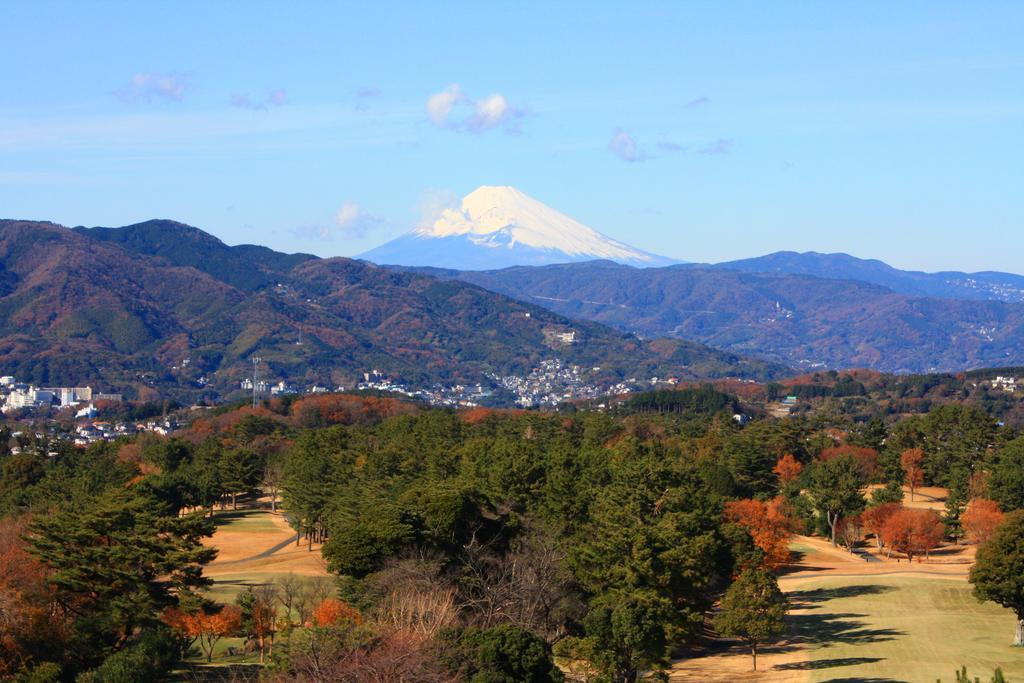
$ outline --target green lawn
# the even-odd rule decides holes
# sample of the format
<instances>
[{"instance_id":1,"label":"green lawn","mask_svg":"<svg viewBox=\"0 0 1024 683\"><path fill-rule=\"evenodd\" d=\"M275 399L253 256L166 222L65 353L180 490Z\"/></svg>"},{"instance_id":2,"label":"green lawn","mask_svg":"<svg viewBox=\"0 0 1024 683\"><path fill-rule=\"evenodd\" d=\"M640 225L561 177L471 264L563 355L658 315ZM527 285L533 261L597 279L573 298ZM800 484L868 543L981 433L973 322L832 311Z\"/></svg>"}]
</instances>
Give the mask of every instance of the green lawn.
<instances>
[{"instance_id":1,"label":"green lawn","mask_svg":"<svg viewBox=\"0 0 1024 683\"><path fill-rule=\"evenodd\" d=\"M213 577L214 583L206 593L206 597L221 603L233 603L238 595L249 587L254 587L272 582L276 579L285 577L288 573L276 572L268 572L264 573L251 572L242 574L220 575Z\"/></svg>"},{"instance_id":2,"label":"green lawn","mask_svg":"<svg viewBox=\"0 0 1024 683\"><path fill-rule=\"evenodd\" d=\"M218 528L224 528L236 532L276 532L279 528L274 525L266 511L249 509L233 511L229 510L215 512L213 519Z\"/></svg>"},{"instance_id":3,"label":"green lawn","mask_svg":"<svg viewBox=\"0 0 1024 683\"><path fill-rule=\"evenodd\" d=\"M883 683L893 681L933 683L940 677L944 683L955 683L954 671L966 664L971 677L978 676L987 683L993 669L999 665L1011 683L1024 683L1024 650L1010 647L1016 622L1012 613L991 603L979 603L971 594L971 585L963 581L871 576L861 578L824 580L806 584L789 596L794 605L808 608L789 617L796 641L810 648L810 662L794 664L789 668L809 670L812 681Z\"/></svg>"}]
</instances>

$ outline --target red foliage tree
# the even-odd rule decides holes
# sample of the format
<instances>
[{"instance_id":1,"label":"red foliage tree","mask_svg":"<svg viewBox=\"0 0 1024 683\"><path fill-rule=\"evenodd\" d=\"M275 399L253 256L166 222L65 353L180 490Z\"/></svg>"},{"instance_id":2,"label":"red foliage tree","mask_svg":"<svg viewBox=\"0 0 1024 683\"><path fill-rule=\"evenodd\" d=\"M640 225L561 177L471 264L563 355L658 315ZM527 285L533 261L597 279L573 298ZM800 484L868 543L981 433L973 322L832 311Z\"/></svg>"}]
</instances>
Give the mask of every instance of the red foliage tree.
<instances>
[{"instance_id":1,"label":"red foliage tree","mask_svg":"<svg viewBox=\"0 0 1024 683\"><path fill-rule=\"evenodd\" d=\"M906 485L910 488L911 501L913 501L916 489L923 483L924 472L923 467L924 453L922 449L918 448L906 449L901 453L900 460L901 466L904 472Z\"/></svg>"},{"instance_id":2,"label":"red foliage tree","mask_svg":"<svg viewBox=\"0 0 1024 683\"><path fill-rule=\"evenodd\" d=\"M794 522L787 505L782 497L778 497L769 502L748 499L728 502L725 508L725 516L727 520L738 524L746 529L757 547L765 553L763 563L766 568L774 568L787 564L790 556L788 545L794 531Z\"/></svg>"},{"instance_id":3,"label":"red foliage tree","mask_svg":"<svg viewBox=\"0 0 1024 683\"><path fill-rule=\"evenodd\" d=\"M972 501L961 517L961 523L969 538L980 544L986 542L992 535L1003 520L1004 515L995 501L981 498L977 498Z\"/></svg>"},{"instance_id":4,"label":"red foliage tree","mask_svg":"<svg viewBox=\"0 0 1024 683\"><path fill-rule=\"evenodd\" d=\"M944 533L944 527L938 514L932 510L913 509L903 508L889 517L883 528L883 540L889 548L889 553L895 550L906 555L909 563L915 555L927 554L941 543Z\"/></svg>"},{"instance_id":5,"label":"red foliage tree","mask_svg":"<svg viewBox=\"0 0 1024 683\"><path fill-rule=\"evenodd\" d=\"M22 668L31 668L34 653L50 651L56 654L60 652L65 638L65 625L60 616L60 611L47 582L45 568L39 560L24 550L25 544L21 537L25 530L26 523L24 519L6 518L0 526L0 680L12 679Z\"/></svg>"},{"instance_id":6,"label":"red foliage tree","mask_svg":"<svg viewBox=\"0 0 1024 683\"><path fill-rule=\"evenodd\" d=\"M798 478L803 469L803 465L791 454L784 454L777 462L772 471L778 476L781 483L786 484L793 482Z\"/></svg>"},{"instance_id":7,"label":"red foliage tree","mask_svg":"<svg viewBox=\"0 0 1024 683\"><path fill-rule=\"evenodd\" d=\"M165 612L163 618L165 623L184 637L188 643L198 642L208 662L212 661L213 652L217 643L224 637L237 632L241 625L242 615L240 609L233 605L226 605L221 607L219 611L210 613L200 611L193 613L189 613L176 609L170 609Z\"/></svg>"},{"instance_id":8,"label":"red foliage tree","mask_svg":"<svg viewBox=\"0 0 1024 683\"><path fill-rule=\"evenodd\" d=\"M856 461L861 471L864 481L872 481L876 475L878 464L878 452L871 448L857 446L850 444L842 444L837 446L824 449L818 456L820 460L825 461L845 455L851 455Z\"/></svg>"},{"instance_id":9,"label":"red foliage tree","mask_svg":"<svg viewBox=\"0 0 1024 683\"><path fill-rule=\"evenodd\" d=\"M901 505L897 503L884 503L866 509L861 515L861 520L865 531L874 534L877 546L880 549L884 547L884 535L883 531L886 523L892 515L903 509Z\"/></svg>"},{"instance_id":10,"label":"red foliage tree","mask_svg":"<svg viewBox=\"0 0 1024 683\"><path fill-rule=\"evenodd\" d=\"M313 623L318 626L335 626L347 621L357 625L362 623L362 617L358 610L345 602L332 598L327 598L314 609L312 616Z\"/></svg>"}]
</instances>

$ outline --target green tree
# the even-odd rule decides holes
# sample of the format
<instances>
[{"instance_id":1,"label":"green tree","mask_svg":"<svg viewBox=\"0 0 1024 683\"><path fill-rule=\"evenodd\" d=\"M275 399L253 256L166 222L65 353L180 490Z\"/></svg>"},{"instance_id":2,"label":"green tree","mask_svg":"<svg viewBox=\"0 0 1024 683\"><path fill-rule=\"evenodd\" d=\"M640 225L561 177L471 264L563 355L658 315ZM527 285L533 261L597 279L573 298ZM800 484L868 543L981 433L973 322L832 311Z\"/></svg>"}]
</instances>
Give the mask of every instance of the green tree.
<instances>
[{"instance_id":1,"label":"green tree","mask_svg":"<svg viewBox=\"0 0 1024 683\"><path fill-rule=\"evenodd\" d=\"M248 448L234 448L224 452L219 462L220 481L223 488L230 496L233 511L237 509L237 495L252 490L259 482L262 473L261 466L258 456Z\"/></svg>"},{"instance_id":2,"label":"green tree","mask_svg":"<svg viewBox=\"0 0 1024 683\"><path fill-rule=\"evenodd\" d=\"M603 674L601 679L612 683L632 683L638 680L642 672L649 670L662 671L668 664L668 652L669 642L665 626L672 621L672 604L649 589L617 590L596 597L583 621L586 636L561 642L559 651L571 657L585 660Z\"/></svg>"},{"instance_id":3,"label":"green tree","mask_svg":"<svg viewBox=\"0 0 1024 683\"><path fill-rule=\"evenodd\" d=\"M150 501L123 490L114 489L91 507L63 511L36 520L28 529L28 549L47 565L57 601L75 617L69 640L81 668L86 668L129 646L141 633L159 627L162 611L183 599L198 600L196 591L209 585L211 581L202 576L202 567L215 557L216 550L202 545L201 538L212 535L212 523L198 516L162 516L154 511Z\"/></svg>"},{"instance_id":4,"label":"green tree","mask_svg":"<svg viewBox=\"0 0 1024 683\"><path fill-rule=\"evenodd\" d=\"M166 627L162 626L148 629L129 646L110 655L96 669L83 673L76 678L76 683L156 683L166 680L166 675L178 658L178 643L173 633Z\"/></svg>"},{"instance_id":5,"label":"green tree","mask_svg":"<svg viewBox=\"0 0 1024 683\"><path fill-rule=\"evenodd\" d=\"M349 473L339 470L340 463L331 455L343 449L345 432L337 428L304 433L290 450L285 461L282 483L283 501L293 524L300 534L306 533L310 551L315 538L323 535L329 503L337 486L337 480Z\"/></svg>"},{"instance_id":6,"label":"green tree","mask_svg":"<svg viewBox=\"0 0 1024 683\"><path fill-rule=\"evenodd\" d=\"M958 542L963 537L964 533L960 518L968 506L968 482L966 472L960 471L952 476L951 484L944 507L944 512L942 519L947 536Z\"/></svg>"},{"instance_id":7,"label":"green tree","mask_svg":"<svg viewBox=\"0 0 1024 683\"><path fill-rule=\"evenodd\" d=\"M840 517L856 514L862 510L866 502L861 492L862 480L861 470L856 460L851 455L841 455L825 461L816 461L810 469L808 489L815 509L824 517L828 525L832 545L836 547L836 526Z\"/></svg>"},{"instance_id":8,"label":"green tree","mask_svg":"<svg viewBox=\"0 0 1024 683\"><path fill-rule=\"evenodd\" d=\"M926 454L924 466L928 478L934 485L950 486L950 475L959 467L972 473L981 468L986 459L988 450L995 440L997 427L994 419L978 407L970 405L951 403L932 409L924 418L921 431L923 438L922 446Z\"/></svg>"},{"instance_id":9,"label":"green tree","mask_svg":"<svg viewBox=\"0 0 1024 683\"><path fill-rule=\"evenodd\" d=\"M743 572L729 588L722 599L721 610L714 618L714 624L717 631L724 635L741 639L750 646L753 663L753 670L757 670L758 645L776 640L785 630L784 618L789 607L786 598L780 589L774 575L761 568L753 568Z\"/></svg>"},{"instance_id":10,"label":"green tree","mask_svg":"<svg viewBox=\"0 0 1024 683\"><path fill-rule=\"evenodd\" d=\"M447 633L444 639L451 650L444 658L448 666L462 675L471 683L555 683L564 680L561 672L554 664L550 646L542 639L529 631L511 624L504 624L487 629L471 628Z\"/></svg>"},{"instance_id":11,"label":"green tree","mask_svg":"<svg viewBox=\"0 0 1024 683\"><path fill-rule=\"evenodd\" d=\"M969 580L974 586L974 594L980 600L990 600L1014 611L1018 619L1013 646L1024 646L1024 509L1008 514L991 539L979 547L975 563L970 572Z\"/></svg>"},{"instance_id":12,"label":"green tree","mask_svg":"<svg viewBox=\"0 0 1024 683\"><path fill-rule=\"evenodd\" d=\"M988 484L990 497L998 502L1003 510L1008 511L1024 508L1024 437L1020 437L1006 444L999 452L995 463L992 469Z\"/></svg>"}]
</instances>

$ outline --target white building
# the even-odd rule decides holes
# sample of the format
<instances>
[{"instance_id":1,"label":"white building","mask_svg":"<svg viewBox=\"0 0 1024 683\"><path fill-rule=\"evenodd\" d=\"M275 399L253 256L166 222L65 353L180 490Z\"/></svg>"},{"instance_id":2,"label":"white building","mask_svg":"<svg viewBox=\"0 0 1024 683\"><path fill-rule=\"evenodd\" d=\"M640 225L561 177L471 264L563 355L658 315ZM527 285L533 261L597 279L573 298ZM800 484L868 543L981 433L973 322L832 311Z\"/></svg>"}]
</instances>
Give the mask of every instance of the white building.
<instances>
[{"instance_id":1,"label":"white building","mask_svg":"<svg viewBox=\"0 0 1024 683\"><path fill-rule=\"evenodd\" d=\"M3 412L25 408L32 408L52 405L55 396L51 390L39 389L30 386L24 389L18 388L14 389L7 397L5 404L2 408Z\"/></svg>"},{"instance_id":2,"label":"white building","mask_svg":"<svg viewBox=\"0 0 1024 683\"><path fill-rule=\"evenodd\" d=\"M1010 376L997 376L992 382L993 388L1001 389L1010 393L1015 393L1017 386L1017 382L1015 378Z\"/></svg>"},{"instance_id":3,"label":"white building","mask_svg":"<svg viewBox=\"0 0 1024 683\"><path fill-rule=\"evenodd\" d=\"M87 407L80 410L76 413L76 419L81 418L86 418L91 419L96 417L98 413L95 407L90 403Z\"/></svg>"},{"instance_id":4,"label":"white building","mask_svg":"<svg viewBox=\"0 0 1024 683\"><path fill-rule=\"evenodd\" d=\"M59 404L63 407L75 405L81 402L91 401L93 397L92 387L60 387L47 390L56 394L59 400Z\"/></svg>"}]
</instances>

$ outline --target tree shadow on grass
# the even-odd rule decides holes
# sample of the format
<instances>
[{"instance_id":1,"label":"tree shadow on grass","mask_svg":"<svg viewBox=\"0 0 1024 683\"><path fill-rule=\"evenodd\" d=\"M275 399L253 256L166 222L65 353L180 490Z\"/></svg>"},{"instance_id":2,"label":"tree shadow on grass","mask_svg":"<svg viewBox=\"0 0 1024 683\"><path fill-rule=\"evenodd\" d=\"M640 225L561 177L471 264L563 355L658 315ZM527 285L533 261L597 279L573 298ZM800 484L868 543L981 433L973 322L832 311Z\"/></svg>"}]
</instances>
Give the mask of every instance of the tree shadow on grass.
<instances>
[{"instance_id":1,"label":"tree shadow on grass","mask_svg":"<svg viewBox=\"0 0 1024 683\"><path fill-rule=\"evenodd\" d=\"M247 518L260 511L250 508L245 509L216 511L212 518L216 525L219 526L235 521Z\"/></svg>"},{"instance_id":2,"label":"tree shadow on grass","mask_svg":"<svg viewBox=\"0 0 1024 683\"><path fill-rule=\"evenodd\" d=\"M821 603L836 599L859 597L882 594L894 591L896 587L876 584L867 584L863 585L850 585L831 588L822 588L792 592L787 595L792 608L807 608L816 603Z\"/></svg>"},{"instance_id":3,"label":"tree shadow on grass","mask_svg":"<svg viewBox=\"0 0 1024 683\"><path fill-rule=\"evenodd\" d=\"M847 666L853 666L877 662L883 660L883 658L875 657L848 657L846 658L838 658L814 661L787 663L774 666L772 670L816 670Z\"/></svg>"},{"instance_id":4,"label":"tree shadow on grass","mask_svg":"<svg viewBox=\"0 0 1024 683\"><path fill-rule=\"evenodd\" d=\"M905 632L887 628L864 628L864 622L858 619L867 615L854 613L832 613L830 614L795 614L787 617L791 643L800 644L868 644L888 641L905 634Z\"/></svg>"}]
</instances>

